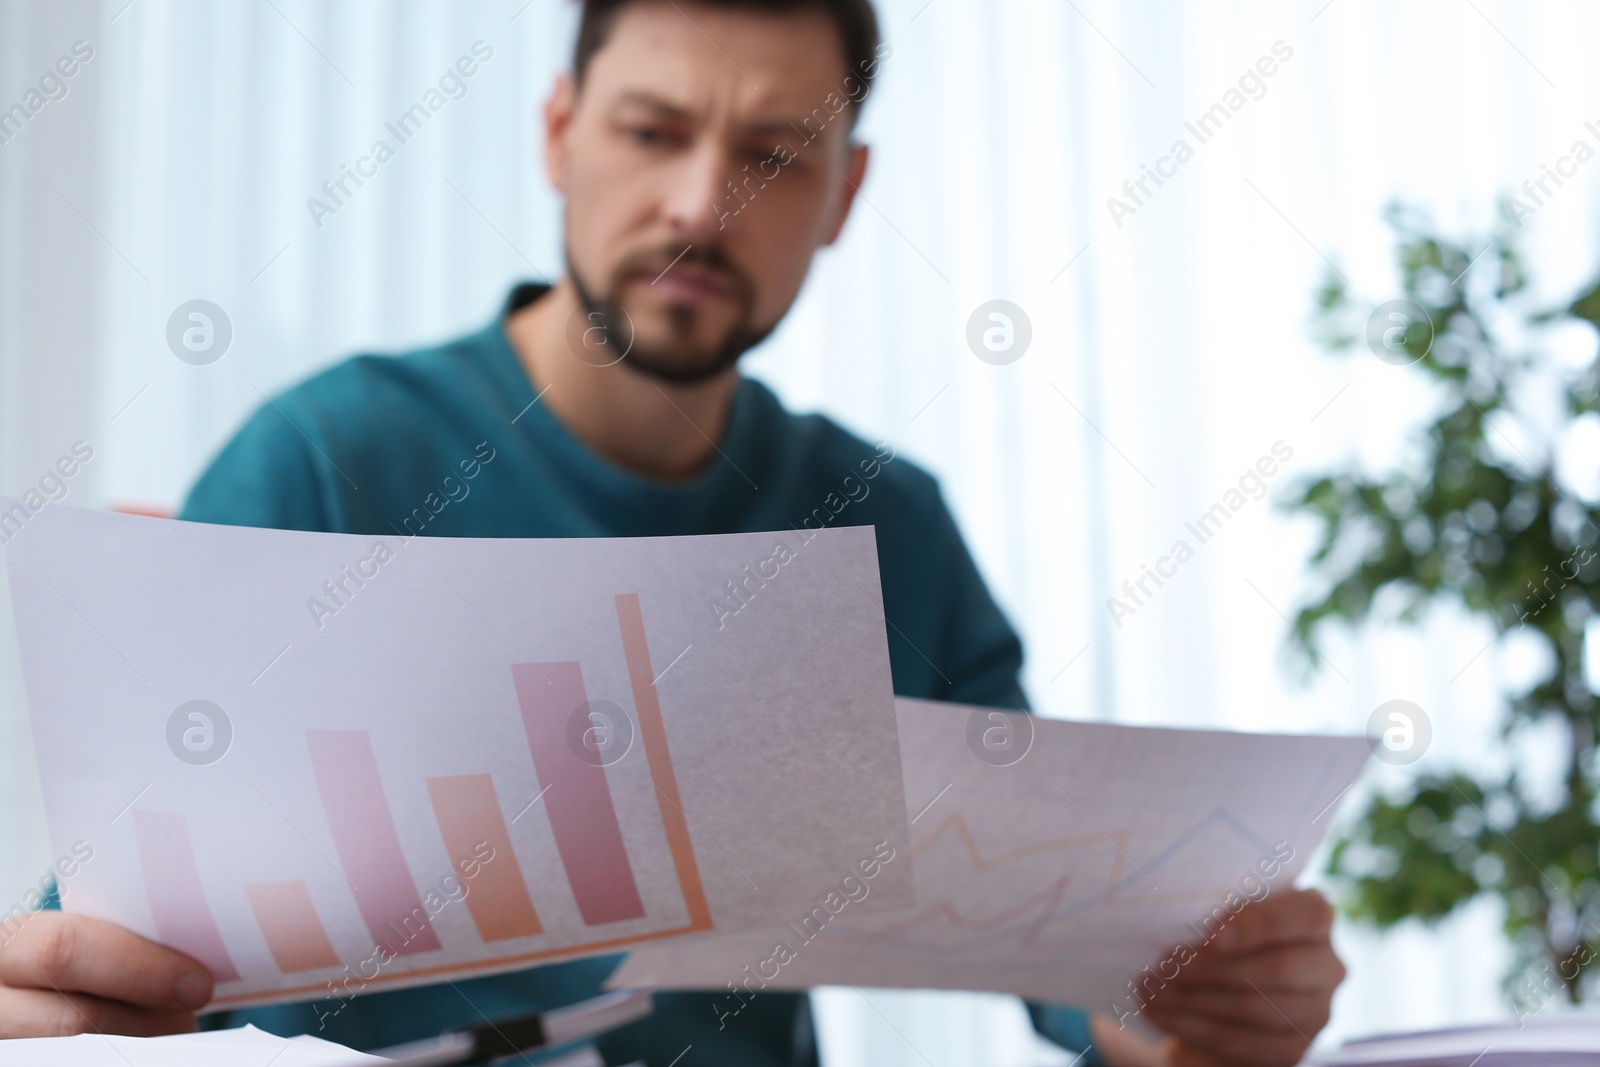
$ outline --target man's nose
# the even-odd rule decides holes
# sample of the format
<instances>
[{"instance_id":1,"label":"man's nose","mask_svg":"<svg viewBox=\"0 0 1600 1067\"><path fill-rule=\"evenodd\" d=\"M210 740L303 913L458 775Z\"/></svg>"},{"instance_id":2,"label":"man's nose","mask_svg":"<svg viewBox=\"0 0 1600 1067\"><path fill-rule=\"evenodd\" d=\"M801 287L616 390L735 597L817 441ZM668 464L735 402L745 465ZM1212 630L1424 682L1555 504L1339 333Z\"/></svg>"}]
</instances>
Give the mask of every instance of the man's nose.
<instances>
[{"instance_id":1,"label":"man's nose","mask_svg":"<svg viewBox=\"0 0 1600 1067\"><path fill-rule=\"evenodd\" d=\"M721 206L729 194L728 183L731 179L732 157L722 146L709 142L704 142L685 154L669 181L669 186L664 195L664 214L677 235L689 242L705 241L721 231L720 220L729 212Z\"/></svg>"}]
</instances>

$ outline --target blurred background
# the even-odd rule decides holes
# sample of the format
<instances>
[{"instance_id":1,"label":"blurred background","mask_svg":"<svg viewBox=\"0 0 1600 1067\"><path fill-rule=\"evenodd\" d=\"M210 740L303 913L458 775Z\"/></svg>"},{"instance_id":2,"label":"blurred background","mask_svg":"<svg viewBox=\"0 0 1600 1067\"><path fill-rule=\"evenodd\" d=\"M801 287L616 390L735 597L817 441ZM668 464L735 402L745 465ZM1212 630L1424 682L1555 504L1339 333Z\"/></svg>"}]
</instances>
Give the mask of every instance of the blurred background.
<instances>
[{"instance_id":1,"label":"blurred background","mask_svg":"<svg viewBox=\"0 0 1600 1067\"><path fill-rule=\"evenodd\" d=\"M1498 732L1506 692L1527 684L1539 658L1496 643L1485 620L1441 605L1417 626L1318 631L1325 667L1308 677L1284 655L1295 611L1319 593L1308 564L1316 525L1254 499L1134 612L1114 614L1107 605L1278 441L1292 449L1269 496L1330 469L1385 469L1434 410L1426 383L1364 350L1330 357L1311 334L1318 289L1332 277L1368 307L1401 293L1384 205L1401 199L1469 247L1496 226L1502 196L1523 198L1514 229L1538 302L1564 304L1597 273L1599 162L1572 161L1576 141L1600 149L1600 7L1577 2L1311 0L1259 3L1098 0L877 0L888 58L858 131L873 147L872 168L842 240L820 257L792 314L745 366L795 409L822 411L870 440L884 439L938 476L988 581L1028 645L1027 689L1041 713L1070 718L1287 731L1362 731L1380 703L1406 698L1430 716L1432 743L1418 764L1375 767L1363 790L1391 788L1429 767L1499 768L1554 759L1554 746L1510 747ZM486 324L514 282L560 274L561 207L542 178L536 112L569 54L576 10L568 0L413 2L0 0L0 109L21 101L63 54L81 61L25 122L0 123L0 493L21 494L81 441L94 456L68 484L67 504L173 510L214 452L262 399L350 353L421 346ZM1509 1017L1502 904L1489 896L1428 927L1410 919L1383 933L1343 922L1336 941L1351 968L1325 1041L1386 1029ZM815 993L829 1064L1063 1063L1006 997L841 989ZM20 897L49 863L19 671L6 633L0 691L0 897ZM306 204L477 40L494 53L455 99L334 214L316 219ZM200 298L223 308L233 333L224 359L199 367L175 359L165 337L174 308ZM976 358L965 337L973 310L995 298L1017 304L1032 326L1028 349L1004 366ZM1595 493L1596 433L1557 458ZM1194 151L1161 183L1126 192L1182 138ZM1233 92L1244 102L1202 142L1186 127ZM1595 337L1581 330L1562 340L1563 360L1593 361ZM1568 175L1525 193L1565 156ZM1267 55L1275 72L1240 82Z\"/></svg>"}]
</instances>

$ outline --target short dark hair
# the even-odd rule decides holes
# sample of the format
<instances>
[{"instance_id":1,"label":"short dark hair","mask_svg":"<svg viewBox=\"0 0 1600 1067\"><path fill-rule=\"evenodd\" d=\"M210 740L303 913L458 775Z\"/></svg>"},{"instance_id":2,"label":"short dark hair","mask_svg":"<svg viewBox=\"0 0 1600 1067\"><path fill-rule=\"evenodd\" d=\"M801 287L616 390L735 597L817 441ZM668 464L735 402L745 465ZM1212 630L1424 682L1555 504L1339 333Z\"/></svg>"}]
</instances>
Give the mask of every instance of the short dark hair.
<instances>
[{"instance_id":1,"label":"short dark hair","mask_svg":"<svg viewBox=\"0 0 1600 1067\"><path fill-rule=\"evenodd\" d=\"M703 6L777 14L814 10L826 14L837 27L847 74L860 79L862 86L860 94L849 93L852 127L859 116L860 106L870 89L877 62L881 36L871 0L693 0ZM575 80L581 88L590 60L605 43L619 14L635 0L579 0L582 9L572 65Z\"/></svg>"}]
</instances>

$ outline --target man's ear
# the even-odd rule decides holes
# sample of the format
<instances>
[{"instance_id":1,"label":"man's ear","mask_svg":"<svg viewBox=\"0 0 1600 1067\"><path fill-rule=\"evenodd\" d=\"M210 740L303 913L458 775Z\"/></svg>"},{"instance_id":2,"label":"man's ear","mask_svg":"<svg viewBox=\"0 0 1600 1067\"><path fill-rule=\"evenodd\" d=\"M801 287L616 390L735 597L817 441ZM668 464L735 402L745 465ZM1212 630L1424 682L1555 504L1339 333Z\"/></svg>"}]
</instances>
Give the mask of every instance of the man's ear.
<instances>
[{"instance_id":1,"label":"man's ear","mask_svg":"<svg viewBox=\"0 0 1600 1067\"><path fill-rule=\"evenodd\" d=\"M569 73L559 73L544 107L544 141L547 178L554 189L566 194L567 137L576 111L578 92L574 77Z\"/></svg>"},{"instance_id":2,"label":"man's ear","mask_svg":"<svg viewBox=\"0 0 1600 1067\"><path fill-rule=\"evenodd\" d=\"M823 242L824 245L831 245L837 240L848 217L853 203L866 174L871 150L866 144L853 142L848 146L849 154L844 185L840 196L837 214Z\"/></svg>"}]
</instances>

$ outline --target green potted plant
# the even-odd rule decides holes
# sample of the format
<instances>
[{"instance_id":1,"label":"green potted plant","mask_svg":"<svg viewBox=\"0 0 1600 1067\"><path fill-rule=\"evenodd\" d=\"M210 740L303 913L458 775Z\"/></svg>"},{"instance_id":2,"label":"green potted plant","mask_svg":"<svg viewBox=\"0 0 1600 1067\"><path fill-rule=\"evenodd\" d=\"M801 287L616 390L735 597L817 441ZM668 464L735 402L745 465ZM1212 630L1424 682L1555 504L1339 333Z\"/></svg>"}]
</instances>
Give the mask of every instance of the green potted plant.
<instances>
[{"instance_id":1,"label":"green potted plant","mask_svg":"<svg viewBox=\"0 0 1600 1067\"><path fill-rule=\"evenodd\" d=\"M1434 605L1450 602L1490 622L1494 645L1512 637L1546 646L1549 674L1520 691L1504 693L1500 729L1505 739L1556 724L1565 744L1560 782L1539 781L1523 766L1498 775L1424 764L1400 788L1377 792L1332 850L1330 868L1345 912L1383 928L1412 917L1433 923L1484 894L1500 898L1517 963L1506 984L1518 1015L1530 1014L1558 995L1576 1004L1590 985L1600 941L1600 707L1584 669L1585 634L1600 590L1600 503L1564 481L1557 458L1575 436L1600 430L1600 371L1591 336L1587 359L1554 358L1555 339L1600 326L1600 282L1559 307L1536 307L1515 242L1516 215L1507 208L1493 234L1470 243L1448 240L1417 212L1393 206L1387 216L1396 233L1401 295L1378 304L1356 299L1332 273L1320 289L1314 321L1319 339L1331 353L1384 360L1399 374L1422 376L1437 404L1417 432L1415 451L1378 473L1349 466L1302 481L1279 507L1314 519L1318 533L1309 566L1316 592L1297 611L1290 649L1313 671L1321 660L1312 638L1323 627L1372 621L1418 623ZM1376 754L1391 763L1411 764L1425 747L1429 718L1413 705L1395 702L1375 710L1370 733ZM1449 708L1435 708L1431 729L1448 728Z\"/></svg>"}]
</instances>

